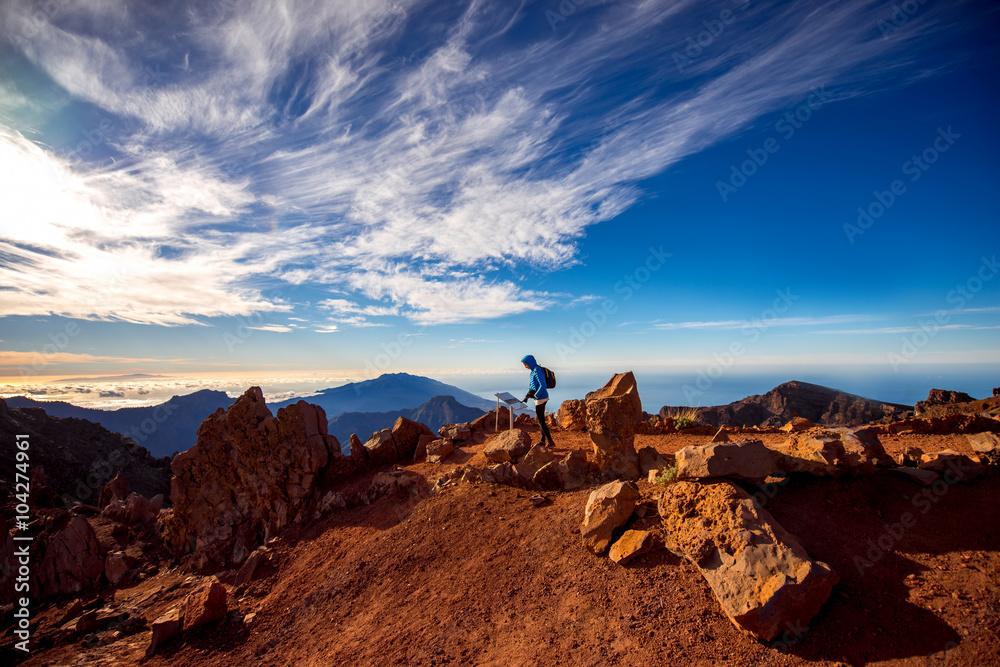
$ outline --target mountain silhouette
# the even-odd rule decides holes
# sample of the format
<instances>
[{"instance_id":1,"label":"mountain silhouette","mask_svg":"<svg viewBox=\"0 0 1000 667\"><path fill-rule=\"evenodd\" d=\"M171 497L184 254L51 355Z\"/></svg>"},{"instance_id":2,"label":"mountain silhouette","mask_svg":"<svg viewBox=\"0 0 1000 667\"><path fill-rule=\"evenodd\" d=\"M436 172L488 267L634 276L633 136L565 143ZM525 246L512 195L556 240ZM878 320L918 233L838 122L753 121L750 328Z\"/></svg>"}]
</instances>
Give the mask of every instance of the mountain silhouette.
<instances>
[{"instance_id":1,"label":"mountain silhouette","mask_svg":"<svg viewBox=\"0 0 1000 667\"><path fill-rule=\"evenodd\" d=\"M435 432L444 424L472 421L487 411L460 404L453 396L436 396L415 408L377 412L347 412L330 419L328 432L336 437L345 453L349 453L349 436L356 433L363 442L376 431L392 426L398 417L402 416L425 424Z\"/></svg>"},{"instance_id":2,"label":"mountain silhouette","mask_svg":"<svg viewBox=\"0 0 1000 667\"><path fill-rule=\"evenodd\" d=\"M219 407L226 408L235 401L222 391L202 390L186 395L174 396L164 403L152 406L122 408L114 410L104 410L80 407L62 401L44 402L21 396L5 399L10 408L42 408L48 416L65 418L70 417L84 419L99 424L107 429L130 437L138 444L146 448L155 457L171 456L175 452L185 451L195 444L197 430L201 423Z\"/></svg>"},{"instance_id":3,"label":"mountain silhouette","mask_svg":"<svg viewBox=\"0 0 1000 667\"><path fill-rule=\"evenodd\" d=\"M382 374L375 379L352 383L324 390L315 395L303 399L295 398L271 405L272 412L301 400L322 406L329 420L345 412L383 412L413 409L438 396L451 396L461 405L488 411L495 408L495 401L488 400L454 386L430 378L404 373Z\"/></svg>"}]
</instances>

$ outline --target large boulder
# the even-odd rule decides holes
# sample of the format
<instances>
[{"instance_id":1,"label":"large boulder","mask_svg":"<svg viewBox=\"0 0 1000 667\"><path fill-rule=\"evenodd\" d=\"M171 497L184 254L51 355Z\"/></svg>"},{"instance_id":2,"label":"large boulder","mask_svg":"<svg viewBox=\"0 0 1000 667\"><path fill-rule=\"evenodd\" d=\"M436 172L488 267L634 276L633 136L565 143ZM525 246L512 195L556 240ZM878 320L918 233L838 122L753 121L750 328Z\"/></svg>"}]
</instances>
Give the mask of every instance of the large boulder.
<instances>
[{"instance_id":1,"label":"large boulder","mask_svg":"<svg viewBox=\"0 0 1000 667\"><path fill-rule=\"evenodd\" d=\"M587 428L594 448L596 462L602 473L622 479L637 479L640 473L638 455L634 447L634 437L642 416L641 402L632 371L615 375L601 388L586 395Z\"/></svg>"},{"instance_id":2,"label":"large boulder","mask_svg":"<svg viewBox=\"0 0 1000 667\"><path fill-rule=\"evenodd\" d=\"M470 424L468 422L457 424L446 424L441 426L438 430L438 435L444 439L449 439L457 443L463 442L472 438L473 432Z\"/></svg>"},{"instance_id":3,"label":"large boulder","mask_svg":"<svg viewBox=\"0 0 1000 667\"><path fill-rule=\"evenodd\" d=\"M690 445L683 448L675 455L678 479L721 477L754 481L762 481L778 469L781 454L766 447L762 441L746 439L738 442L701 445Z\"/></svg>"},{"instance_id":4,"label":"large boulder","mask_svg":"<svg viewBox=\"0 0 1000 667\"><path fill-rule=\"evenodd\" d=\"M776 449L783 455L780 464L781 468L790 472L800 472L823 476L835 475L845 471L856 472L874 472L876 466L892 466L893 462L882 446L874 429L868 428L857 429L816 427L805 431L790 433L788 439Z\"/></svg>"},{"instance_id":5,"label":"large boulder","mask_svg":"<svg viewBox=\"0 0 1000 667\"><path fill-rule=\"evenodd\" d=\"M970 482L986 473L986 467L965 455L952 450L941 451L922 455L919 469L930 470L941 474L948 483L959 482Z\"/></svg>"},{"instance_id":6,"label":"large boulder","mask_svg":"<svg viewBox=\"0 0 1000 667\"><path fill-rule=\"evenodd\" d=\"M555 461L555 457L548 448L540 444L531 447L528 452L523 455L514 467L516 473L526 482L530 482L538 470L544 466Z\"/></svg>"},{"instance_id":7,"label":"large boulder","mask_svg":"<svg viewBox=\"0 0 1000 667\"><path fill-rule=\"evenodd\" d=\"M392 429L386 428L379 431L374 432L364 444L366 451L367 449L371 467L374 467L395 464L400 459L392 434Z\"/></svg>"},{"instance_id":8,"label":"large boulder","mask_svg":"<svg viewBox=\"0 0 1000 667\"><path fill-rule=\"evenodd\" d=\"M484 455L490 463L507 463L514 464L527 453L531 445L530 436L521 429L515 428L498 433L484 448Z\"/></svg>"},{"instance_id":9,"label":"large boulder","mask_svg":"<svg viewBox=\"0 0 1000 667\"><path fill-rule=\"evenodd\" d=\"M578 431L587 430L586 403L578 399L570 399L563 402L557 412L556 417L560 427L565 430Z\"/></svg>"},{"instance_id":10,"label":"large boulder","mask_svg":"<svg viewBox=\"0 0 1000 667\"><path fill-rule=\"evenodd\" d=\"M589 471L589 466L585 452L581 450L573 450L566 455L558 462L557 467L559 477L560 485L563 490L572 490L581 488L586 484Z\"/></svg>"},{"instance_id":11,"label":"large boulder","mask_svg":"<svg viewBox=\"0 0 1000 667\"><path fill-rule=\"evenodd\" d=\"M711 587L724 612L739 629L761 640L770 641L789 628L806 626L827 599L839 577L826 563L812 560L794 536L788 533L747 493L730 482L704 483L681 481L667 487L659 501L666 547L676 555L686 558L698 568Z\"/></svg>"},{"instance_id":12,"label":"large boulder","mask_svg":"<svg viewBox=\"0 0 1000 667\"><path fill-rule=\"evenodd\" d=\"M421 436L436 436L429 427L422 423L400 416L394 424L391 431L393 440L400 460L412 460L420 440Z\"/></svg>"},{"instance_id":13,"label":"large boulder","mask_svg":"<svg viewBox=\"0 0 1000 667\"><path fill-rule=\"evenodd\" d=\"M506 406L502 406L481 416L469 423L470 429L475 432L488 433L493 433L499 430L508 429L510 425L510 411Z\"/></svg>"},{"instance_id":14,"label":"large boulder","mask_svg":"<svg viewBox=\"0 0 1000 667\"><path fill-rule=\"evenodd\" d=\"M227 612L227 591L225 587L215 576L202 583L186 597L180 608L181 632L185 632L191 629L223 618Z\"/></svg>"},{"instance_id":15,"label":"large boulder","mask_svg":"<svg viewBox=\"0 0 1000 667\"><path fill-rule=\"evenodd\" d=\"M338 441L327 433L327 420L322 408L302 401L278 410L277 417L271 415L259 387L252 387L226 410L219 409L202 423L194 446L174 458L172 465L171 497L173 509L162 514L161 527L166 546L177 557L196 551L218 564L240 563L260 544L269 540L302 512L324 469L331 461L343 458Z\"/></svg>"},{"instance_id":16,"label":"large boulder","mask_svg":"<svg viewBox=\"0 0 1000 667\"><path fill-rule=\"evenodd\" d=\"M981 461L994 464L1000 464L1000 438L995 433L987 432L972 434L966 435L971 447L979 456Z\"/></svg>"},{"instance_id":17,"label":"large boulder","mask_svg":"<svg viewBox=\"0 0 1000 667\"><path fill-rule=\"evenodd\" d=\"M601 486L590 494L586 505L584 519L581 526L581 536L584 546L594 554L602 554L611 543L614 530L625 524L633 512L639 499L638 491L632 483L617 481Z\"/></svg>"},{"instance_id":18,"label":"large boulder","mask_svg":"<svg viewBox=\"0 0 1000 667\"><path fill-rule=\"evenodd\" d=\"M351 434L349 439L350 457L357 471L362 472L366 470L369 464L370 458L367 450L356 434Z\"/></svg>"}]
</instances>

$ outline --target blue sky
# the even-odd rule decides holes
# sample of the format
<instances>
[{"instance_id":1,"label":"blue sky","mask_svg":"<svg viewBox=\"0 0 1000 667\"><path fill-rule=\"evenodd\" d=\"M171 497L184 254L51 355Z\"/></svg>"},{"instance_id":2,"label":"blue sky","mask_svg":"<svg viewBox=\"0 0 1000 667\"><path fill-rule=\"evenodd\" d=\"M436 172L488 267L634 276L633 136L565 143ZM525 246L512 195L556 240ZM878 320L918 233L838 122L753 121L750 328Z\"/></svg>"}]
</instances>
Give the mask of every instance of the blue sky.
<instances>
[{"instance_id":1,"label":"blue sky","mask_svg":"<svg viewBox=\"0 0 1000 667\"><path fill-rule=\"evenodd\" d=\"M526 351L563 372L659 371L686 374L686 385L741 372L804 377L821 370L891 376L922 367L1000 371L997 85L998 9L989 2L702 2L304 2L13 2L0 9L0 368L11 384L108 375L327 374L320 382L401 370L438 376L510 371Z\"/></svg>"}]
</instances>

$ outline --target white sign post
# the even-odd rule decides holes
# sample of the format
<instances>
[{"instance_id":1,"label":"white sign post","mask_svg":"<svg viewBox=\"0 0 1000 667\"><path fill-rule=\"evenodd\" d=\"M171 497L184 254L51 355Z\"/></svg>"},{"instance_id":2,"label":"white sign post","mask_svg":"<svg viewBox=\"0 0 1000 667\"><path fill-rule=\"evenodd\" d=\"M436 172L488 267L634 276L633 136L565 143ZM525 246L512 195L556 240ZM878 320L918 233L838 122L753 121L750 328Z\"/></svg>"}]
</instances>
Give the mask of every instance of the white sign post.
<instances>
[{"instance_id":1,"label":"white sign post","mask_svg":"<svg viewBox=\"0 0 1000 667\"><path fill-rule=\"evenodd\" d=\"M529 407L524 402L507 392L502 392L494 394L497 398L497 412L495 430L499 430L499 411L501 401L509 407L510 419L510 428L513 428L514 417L513 416L515 409L520 409Z\"/></svg>"}]
</instances>

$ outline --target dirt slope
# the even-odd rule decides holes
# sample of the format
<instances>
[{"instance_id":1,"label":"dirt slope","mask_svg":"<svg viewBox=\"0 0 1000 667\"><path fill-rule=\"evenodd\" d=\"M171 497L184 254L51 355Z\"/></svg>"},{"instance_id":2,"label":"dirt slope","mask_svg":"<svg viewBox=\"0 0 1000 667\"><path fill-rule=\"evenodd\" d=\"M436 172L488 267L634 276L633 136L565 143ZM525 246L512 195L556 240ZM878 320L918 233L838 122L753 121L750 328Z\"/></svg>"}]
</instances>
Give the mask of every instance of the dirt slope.
<instances>
[{"instance_id":1,"label":"dirt slope","mask_svg":"<svg viewBox=\"0 0 1000 667\"><path fill-rule=\"evenodd\" d=\"M1000 475L995 469L974 484L949 486L931 500L915 504L923 489L910 481L888 477L784 481L766 489L766 508L817 558L832 565L842 580L810 629L792 628L785 644L766 645L742 635L720 611L711 591L692 565L660 549L624 567L583 550L578 533L588 490L549 494L550 502L536 508L529 501L530 492L481 484L456 484L415 505L390 496L292 529L272 544L274 561L241 597L231 598L229 619L195 630L142 661L150 632L133 634L106 646L75 645L33 654L24 664L217 665L802 665L807 664L894 665L1000 665ZM160 574L116 595L122 601L159 600L147 607L150 620L171 604L161 592L182 585L184 574L163 568ZM914 444L930 451L947 447L969 452L964 436L884 436L890 454ZM709 440L706 436L639 436L636 446L652 445L664 453ZM481 447L459 452L454 462L408 466L433 478L460 463L482 461ZM639 489L650 512L638 525L656 527L655 504L659 487L642 482ZM587 446L586 434L555 433L561 450ZM351 480L346 492L364 489L371 474ZM913 524L901 531L892 527L908 512ZM784 434L764 434L765 441L781 442ZM231 584L234 572L220 572L223 581Z\"/></svg>"}]
</instances>

